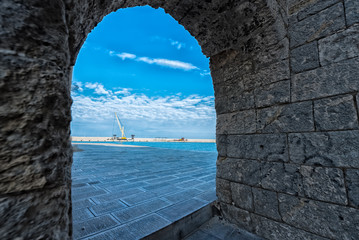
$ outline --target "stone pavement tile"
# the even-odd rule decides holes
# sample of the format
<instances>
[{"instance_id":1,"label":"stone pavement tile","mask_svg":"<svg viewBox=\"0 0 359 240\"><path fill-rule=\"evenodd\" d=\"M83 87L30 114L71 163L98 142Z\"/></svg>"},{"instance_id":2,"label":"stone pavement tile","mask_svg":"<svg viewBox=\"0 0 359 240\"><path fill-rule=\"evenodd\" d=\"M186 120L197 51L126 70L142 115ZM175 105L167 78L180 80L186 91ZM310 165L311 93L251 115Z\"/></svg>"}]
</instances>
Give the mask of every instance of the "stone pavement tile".
<instances>
[{"instance_id":1,"label":"stone pavement tile","mask_svg":"<svg viewBox=\"0 0 359 240\"><path fill-rule=\"evenodd\" d=\"M154 199L154 200L132 207L120 210L113 213L111 214L114 216L122 223L128 222L133 220L134 219L154 212L171 204L161 199Z\"/></svg>"},{"instance_id":2,"label":"stone pavement tile","mask_svg":"<svg viewBox=\"0 0 359 240\"><path fill-rule=\"evenodd\" d=\"M186 188L190 188L196 185L202 184L205 182L198 180L190 180L188 181L183 182L175 185L178 187Z\"/></svg>"},{"instance_id":3,"label":"stone pavement tile","mask_svg":"<svg viewBox=\"0 0 359 240\"><path fill-rule=\"evenodd\" d=\"M194 186L196 187L193 187L199 190L206 191L211 190L216 188L216 184L214 178L213 181L198 185Z\"/></svg>"},{"instance_id":4,"label":"stone pavement tile","mask_svg":"<svg viewBox=\"0 0 359 240\"><path fill-rule=\"evenodd\" d=\"M90 209L93 213L97 216L110 212L125 208L127 208L127 206L125 204L118 200L114 200L116 201L107 202L92 206Z\"/></svg>"},{"instance_id":5,"label":"stone pavement tile","mask_svg":"<svg viewBox=\"0 0 359 240\"><path fill-rule=\"evenodd\" d=\"M168 195L163 197L173 203L176 203L184 200L189 199L196 196L201 192L196 189L188 189L183 191L181 191L174 194Z\"/></svg>"},{"instance_id":6,"label":"stone pavement tile","mask_svg":"<svg viewBox=\"0 0 359 240\"><path fill-rule=\"evenodd\" d=\"M73 222L77 222L86 220L87 219L96 217L93 215L95 214L93 214L89 211L90 210L86 208L84 209L73 209L72 214Z\"/></svg>"},{"instance_id":7,"label":"stone pavement tile","mask_svg":"<svg viewBox=\"0 0 359 240\"><path fill-rule=\"evenodd\" d=\"M195 197L201 200L207 201L209 203L214 201L217 200L216 192L214 188L213 190L207 191L200 194Z\"/></svg>"},{"instance_id":8,"label":"stone pavement tile","mask_svg":"<svg viewBox=\"0 0 359 240\"><path fill-rule=\"evenodd\" d=\"M100 195L108 193L104 190L102 189L98 189L96 190L95 190L91 192L78 193L78 194L75 192L73 192L72 199L72 201L77 201L82 199L89 198Z\"/></svg>"},{"instance_id":9,"label":"stone pavement tile","mask_svg":"<svg viewBox=\"0 0 359 240\"><path fill-rule=\"evenodd\" d=\"M74 209L78 209L87 208L92 206L95 205L93 202L88 199L82 199L84 200L74 201L72 203L72 208Z\"/></svg>"},{"instance_id":10,"label":"stone pavement tile","mask_svg":"<svg viewBox=\"0 0 359 240\"><path fill-rule=\"evenodd\" d=\"M176 177L172 176L164 176L166 177L155 178L157 179L148 180L145 182L152 184L154 184L167 181L170 180L176 179Z\"/></svg>"},{"instance_id":11,"label":"stone pavement tile","mask_svg":"<svg viewBox=\"0 0 359 240\"><path fill-rule=\"evenodd\" d=\"M198 230L192 234L184 239L185 240L221 240L221 239L214 236L210 234L200 230Z\"/></svg>"},{"instance_id":12,"label":"stone pavement tile","mask_svg":"<svg viewBox=\"0 0 359 240\"><path fill-rule=\"evenodd\" d=\"M157 212L160 215L173 222L178 220L199 209L203 207L209 203L195 199L191 199L186 201L180 202L178 203L165 208Z\"/></svg>"},{"instance_id":13,"label":"stone pavement tile","mask_svg":"<svg viewBox=\"0 0 359 240\"><path fill-rule=\"evenodd\" d=\"M71 188L72 186L73 190L75 188L79 188L87 186L90 186L86 183L79 183L75 184L72 184Z\"/></svg>"},{"instance_id":14,"label":"stone pavement tile","mask_svg":"<svg viewBox=\"0 0 359 240\"><path fill-rule=\"evenodd\" d=\"M74 239L78 239L106 229L108 229L117 225L118 224L111 216L107 215L99 217L98 217L88 220L74 224L73 231L73 235Z\"/></svg>"},{"instance_id":15,"label":"stone pavement tile","mask_svg":"<svg viewBox=\"0 0 359 240\"><path fill-rule=\"evenodd\" d=\"M140 239L169 225L171 222L164 218L156 214L153 214L146 216L128 224L127 225L131 232L135 235L136 239Z\"/></svg>"},{"instance_id":16,"label":"stone pavement tile","mask_svg":"<svg viewBox=\"0 0 359 240\"><path fill-rule=\"evenodd\" d=\"M138 239L134 234L133 235L127 225L123 226L120 226L104 232L96 235L87 239L88 240L134 240Z\"/></svg>"},{"instance_id":17,"label":"stone pavement tile","mask_svg":"<svg viewBox=\"0 0 359 240\"><path fill-rule=\"evenodd\" d=\"M175 187L171 185L167 185L167 186L161 188L157 188L150 191L156 194L158 194L158 196L162 196L172 194L176 192L184 191L183 190L183 189Z\"/></svg>"},{"instance_id":18,"label":"stone pavement tile","mask_svg":"<svg viewBox=\"0 0 359 240\"><path fill-rule=\"evenodd\" d=\"M130 183L121 185L114 185L106 187L106 189L110 191L111 192L117 192L121 190L134 188L143 187L144 187L150 184L148 184L144 182L138 182L134 183Z\"/></svg>"},{"instance_id":19,"label":"stone pavement tile","mask_svg":"<svg viewBox=\"0 0 359 240\"><path fill-rule=\"evenodd\" d=\"M121 198L122 201L131 206L137 204L141 203L146 201L157 197L158 195L158 194L151 192L144 192L137 194L129 196L130 197Z\"/></svg>"},{"instance_id":20,"label":"stone pavement tile","mask_svg":"<svg viewBox=\"0 0 359 240\"><path fill-rule=\"evenodd\" d=\"M112 201L116 199L120 199L121 198L126 197L143 192L144 192L143 190L136 188L131 188L133 189L129 189L121 190L117 192L113 192L99 196L93 197L91 198L95 203L100 204L105 202Z\"/></svg>"}]
</instances>

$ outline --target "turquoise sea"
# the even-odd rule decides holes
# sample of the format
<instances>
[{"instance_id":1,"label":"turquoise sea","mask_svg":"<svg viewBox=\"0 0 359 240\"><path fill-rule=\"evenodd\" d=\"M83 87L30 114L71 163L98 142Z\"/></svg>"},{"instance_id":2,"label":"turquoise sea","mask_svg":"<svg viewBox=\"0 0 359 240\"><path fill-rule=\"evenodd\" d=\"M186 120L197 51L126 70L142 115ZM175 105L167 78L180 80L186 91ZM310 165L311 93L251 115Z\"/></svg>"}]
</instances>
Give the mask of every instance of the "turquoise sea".
<instances>
[{"instance_id":1,"label":"turquoise sea","mask_svg":"<svg viewBox=\"0 0 359 240\"><path fill-rule=\"evenodd\" d=\"M212 152L217 152L216 143L212 143L182 142L93 142L93 141L90 143L109 143L113 144L130 145L145 146L155 148L168 149L172 149L190 151ZM73 142L76 143L76 141Z\"/></svg>"}]
</instances>

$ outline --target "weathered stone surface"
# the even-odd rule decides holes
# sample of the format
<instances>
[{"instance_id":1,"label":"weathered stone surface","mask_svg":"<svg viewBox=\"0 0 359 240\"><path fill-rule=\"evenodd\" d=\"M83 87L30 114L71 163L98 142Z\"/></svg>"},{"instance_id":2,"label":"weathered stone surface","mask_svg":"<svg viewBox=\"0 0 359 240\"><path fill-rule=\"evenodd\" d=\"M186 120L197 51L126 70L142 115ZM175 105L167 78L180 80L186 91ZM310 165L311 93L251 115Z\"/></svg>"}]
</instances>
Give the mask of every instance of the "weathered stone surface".
<instances>
[{"instance_id":1,"label":"weathered stone surface","mask_svg":"<svg viewBox=\"0 0 359 240\"><path fill-rule=\"evenodd\" d=\"M341 0L328 0L324 1L318 0L308 0L304 1L300 1L303 3L304 7L304 9L298 12L298 20L300 21L309 16L316 14L326 8L340 1Z\"/></svg>"},{"instance_id":2,"label":"weathered stone surface","mask_svg":"<svg viewBox=\"0 0 359 240\"><path fill-rule=\"evenodd\" d=\"M217 177L228 180L233 182L237 182L253 186L259 186L260 182L261 174L261 164L259 161L247 160L236 159L230 158L225 159L217 162Z\"/></svg>"},{"instance_id":3,"label":"weathered stone surface","mask_svg":"<svg viewBox=\"0 0 359 240\"><path fill-rule=\"evenodd\" d=\"M348 201L347 199L343 172L341 169L333 168L328 168L307 166L303 166L300 168L300 172L303 177L303 188L305 196L312 199L320 200L346 205Z\"/></svg>"},{"instance_id":4,"label":"weathered stone surface","mask_svg":"<svg viewBox=\"0 0 359 240\"><path fill-rule=\"evenodd\" d=\"M312 69L319 67L318 45L317 41L313 41L313 42L303 45L292 50L291 51L291 66L293 73L297 73Z\"/></svg>"},{"instance_id":5,"label":"weathered stone surface","mask_svg":"<svg viewBox=\"0 0 359 240\"><path fill-rule=\"evenodd\" d=\"M227 135L223 135L217 134L216 137L216 139L218 155L223 157L226 156L227 156Z\"/></svg>"},{"instance_id":6,"label":"weathered stone surface","mask_svg":"<svg viewBox=\"0 0 359 240\"><path fill-rule=\"evenodd\" d=\"M314 131L314 122L313 117L312 102L308 102L294 103L290 104L271 107L257 110L257 131L260 132L270 133L277 132L295 132L310 131Z\"/></svg>"},{"instance_id":7,"label":"weathered stone surface","mask_svg":"<svg viewBox=\"0 0 359 240\"><path fill-rule=\"evenodd\" d=\"M346 20L348 25L353 25L351 24L358 23L359 21L359 5L358 1L348 0L344 0L346 12Z\"/></svg>"},{"instance_id":8,"label":"weathered stone surface","mask_svg":"<svg viewBox=\"0 0 359 240\"><path fill-rule=\"evenodd\" d=\"M20 235L24 239L51 239L71 239L72 220L71 209L69 205L71 198L69 188L64 186L62 186L57 188L40 192L27 193L19 196L1 196L0 199L0 235L2 239L17 239ZM64 224L58 224L57 221L63 221Z\"/></svg>"},{"instance_id":9,"label":"weathered stone surface","mask_svg":"<svg viewBox=\"0 0 359 240\"><path fill-rule=\"evenodd\" d=\"M255 228L254 233L265 238L270 239L279 239L288 240L286 239L295 240L304 240L302 239L311 240L325 240L328 238L324 238L317 235L312 234L297 228L291 226L284 223L277 222L272 220L255 214L251 214L251 219Z\"/></svg>"},{"instance_id":10,"label":"weathered stone surface","mask_svg":"<svg viewBox=\"0 0 359 240\"><path fill-rule=\"evenodd\" d=\"M222 114L217 116L217 128L216 130L217 134L238 134L255 133L256 131L256 123L255 125L256 118L256 114L255 110L244 110L246 111L241 111L236 113Z\"/></svg>"},{"instance_id":11,"label":"weathered stone surface","mask_svg":"<svg viewBox=\"0 0 359 240\"><path fill-rule=\"evenodd\" d=\"M294 164L281 163L273 162L268 162L260 165L260 186L263 188L279 192L285 192L289 194L297 195L298 194L302 195L302 186L303 186L301 173L300 175L299 170L299 166Z\"/></svg>"},{"instance_id":12,"label":"weathered stone surface","mask_svg":"<svg viewBox=\"0 0 359 240\"><path fill-rule=\"evenodd\" d=\"M249 231L253 232L253 226L250 214L248 211L241 209L229 204L223 203L221 203L220 206L224 217L231 222L234 223L239 226L244 228Z\"/></svg>"},{"instance_id":13,"label":"weathered stone surface","mask_svg":"<svg viewBox=\"0 0 359 240\"><path fill-rule=\"evenodd\" d=\"M351 95L347 95L343 97L335 97L314 101L314 114L316 129L319 130L337 130L354 129L358 129L357 111L354 105L354 97Z\"/></svg>"},{"instance_id":14,"label":"weathered stone surface","mask_svg":"<svg viewBox=\"0 0 359 240\"><path fill-rule=\"evenodd\" d=\"M236 206L249 211L253 211L253 199L251 187L242 184L231 182L230 185L232 194L232 198L235 205Z\"/></svg>"},{"instance_id":15,"label":"weathered stone surface","mask_svg":"<svg viewBox=\"0 0 359 240\"><path fill-rule=\"evenodd\" d=\"M352 167L359 168L359 131L343 131L341 132L313 133L303 133L289 134L289 142L290 160L298 164L329 166L344 167Z\"/></svg>"},{"instance_id":16,"label":"weathered stone surface","mask_svg":"<svg viewBox=\"0 0 359 240\"><path fill-rule=\"evenodd\" d=\"M217 198L218 196L219 201L231 204L232 202L232 198L230 182L228 181L217 177L216 180Z\"/></svg>"},{"instance_id":17,"label":"weathered stone surface","mask_svg":"<svg viewBox=\"0 0 359 240\"><path fill-rule=\"evenodd\" d=\"M337 239L355 239L359 238L359 210L353 208L331 204L310 200L300 198L283 194L279 194L279 204L280 212L284 222L298 227L302 229L328 238Z\"/></svg>"},{"instance_id":18,"label":"weathered stone surface","mask_svg":"<svg viewBox=\"0 0 359 240\"><path fill-rule=\"evenodd\" d=\"M288 154L286 138L286 134L272 134L262 135L257 134L253 135L231 135L227 137L228 142L227 151L227 156L235 158L246 159L253 159L271 161L281 161L285 162L288 161Z\"/></svg>"},{"instance_id":19,"label":"weathered stone surface","mask_svg":"<svg viewBox=\"0 0 359 240\"><path fill-rule=\"evenodd\" d=\"M355 169L349 169L347 170L346 171L346 182L348 187L349 203L352 206L359 208L359 170Z\"/></svg>"},{"instance_id":20,"label":"weathered stone surface","mask_svg":"<svg viewBox=\"0 0 359 240\"><path fill-rule=\"evenodd\" d=\"M252 191L253 191L254 207L254 212L267 217L278 220L282 220L278 210L278 206L277 193L272 191L264 190L256 188L253 188Z\"/></svg>"},{"instance_id":21,"label":"weathered stone surface","mask_svg":"<svg viewBox=\"0 0 359 240\"><path fill-rule=\"evenodd\" d=\"M295 101L311 99L330 96L340 94L358 91L359 87L359 83L356 76L359 76L359 68L357 67L359 64L359 58L355 58L345 61L343 61L305 72L294 75L292 79L292 100Z\"/></svg>"},{"instance_id":22,"label":"weathered stone surface","mask_svg":"<svg viewBox=\"0 0 359 240\"><path fill-rule=\"evenodd\" d=\"M255 107L254 94L252 90L248 91L241 91L239 92L234 89L232 89L232 95L231 93L228 97L227 104L226 102L227 106L226 108L230 111L228 112L234 112L243 110L247 109L251 109Z\"/></svg>"},{"instance_id":23,"label":"weathered stone surface","mask_svg":"<svg viewBox=\"0 0 359 240\"><path fill-rule=\"evenodd\" d=\"M315 15L309 17L289 27L290 45L291 47L295 47L328 35L345 27L345 21L343 4L341 2L329 8L322 11Z\"/></svg>"},{"instance_id":24,"label":"weathered stone surface","mask_svg":"<svg viewBox=\"0 0 359 240\"><path fill-rule=\"evenodd\" d=\"M269 106L280 103L286 103L290 101L290 81L288 80L286 81L282 81L268 85L260 87L255 89L255 91L256 99L255 97L257 107L262 107Z\"/></svg>"},{"instance_id":25,"label":"weathered stone surface","mask_svg":"<svg viewBox=\"0 0 359 240\"><path fill-rule=\"evenodd\" d=\"M359 25L355 25L343 31L332 35L323 39L319 40L319 52L320 62L322 66L341 61L346 59L353 58L359 56ZM358 7L359 9L359 4Z\"/></svg>"}]
</instances>

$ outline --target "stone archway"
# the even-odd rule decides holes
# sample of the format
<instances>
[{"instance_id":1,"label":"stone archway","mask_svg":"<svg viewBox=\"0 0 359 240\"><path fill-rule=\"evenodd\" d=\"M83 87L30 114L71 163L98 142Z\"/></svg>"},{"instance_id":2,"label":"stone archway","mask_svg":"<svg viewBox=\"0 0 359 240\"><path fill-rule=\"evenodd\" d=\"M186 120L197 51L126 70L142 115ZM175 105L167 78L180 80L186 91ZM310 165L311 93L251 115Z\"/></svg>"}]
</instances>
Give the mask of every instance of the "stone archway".
<instances>
[{"instance_id":1,"label":"stone archway","mask_svg":"<svg viewBox=\"0 0 359 240\"><path fill-rule=\"evenodd\" d=\"M143 1L88 0L20 1L5 0L0 3L0 56L1 60L0 83L0 154L1 166L0 199L2 220L0 234L3 239L18 237L64 239L71 238L71 167L72 157L69 128L71 117L70 76L77 54L87 35L104 16L120 8L149 5L155 8L161 7L187 29L198 41L205 55L211 58L211 71L214 85L217 119L217 140L219 155L217 163L217 193L221 210L225 218L264 237L275 239L316 239L321 238L352 239L359 238L358 169L359 165L358 84L358 17L359 6L355 0L333 1L230 0L174 1L153 0Z\"/></svg>"}]
</instances>

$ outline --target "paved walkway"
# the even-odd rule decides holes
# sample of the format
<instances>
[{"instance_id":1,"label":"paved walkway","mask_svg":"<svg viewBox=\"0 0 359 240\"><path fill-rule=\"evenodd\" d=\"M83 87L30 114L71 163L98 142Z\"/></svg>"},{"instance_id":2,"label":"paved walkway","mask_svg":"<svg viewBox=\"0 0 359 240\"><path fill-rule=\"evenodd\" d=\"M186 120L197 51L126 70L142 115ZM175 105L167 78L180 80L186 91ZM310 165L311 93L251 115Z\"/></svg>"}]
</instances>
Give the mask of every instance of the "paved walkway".
<instances>
[{"instance_id":1,"label":"paved walkway","mask_svg":"<svg viewBox=\"0 0 359 240\"><path fill-rule=\"evenodd\" d=\"M216 153L206 152L197 152L143 147L139 148L130 148L103 146L79 145L84 151L74 153L74 160L72 170L72 188L74 239L139 239L170 224L210 203L216 199L215 190Z\"/></svg>"}]
</instances>

